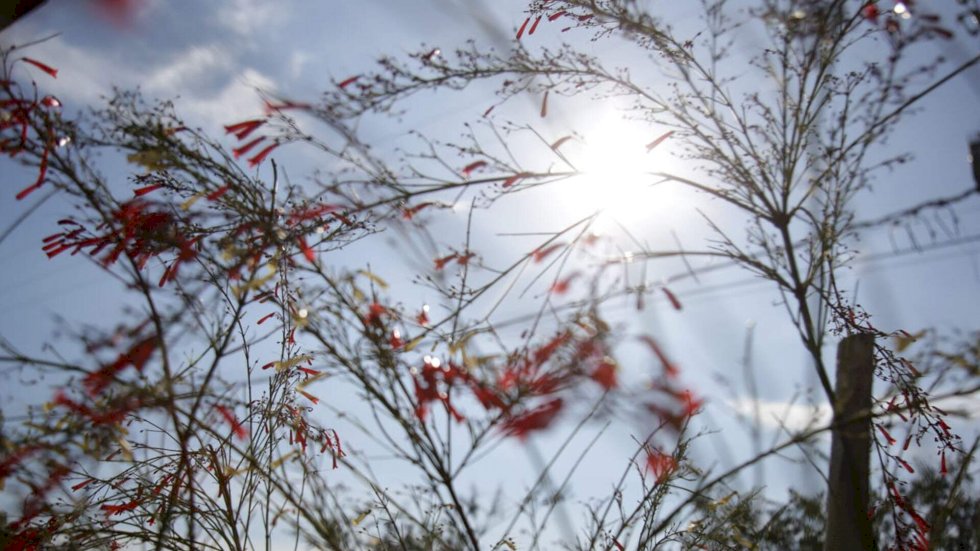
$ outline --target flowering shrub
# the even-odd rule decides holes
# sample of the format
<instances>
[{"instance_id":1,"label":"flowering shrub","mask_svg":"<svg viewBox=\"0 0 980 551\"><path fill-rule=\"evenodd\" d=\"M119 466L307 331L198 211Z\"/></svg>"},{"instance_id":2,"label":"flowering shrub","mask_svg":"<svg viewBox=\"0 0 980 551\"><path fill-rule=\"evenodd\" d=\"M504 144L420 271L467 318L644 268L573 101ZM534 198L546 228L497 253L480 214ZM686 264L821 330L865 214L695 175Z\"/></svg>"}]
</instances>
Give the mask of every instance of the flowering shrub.
<instances>
[{"instance_id":1,"label":"flowering shrub","mask_svg":"<svg viewBox=\"0 0 980 551\"><path fill-rule=\"evenodd\" d=\"M511 548L539 546L578 464L558 483L554 463L589 420L632 419L643 428L611 496L586 504L587 527L569 537L581 548L650 548L682 541L710 541L706 520L682 528L678 519L725 509L735 495L714 495L738 471L790 447L808 445L826 426L802 432L722 474L712 474L690 462L688 427L705 398L654 335L629 333L609 321L605 307L612 297L635 297L637 310L655 297L681 316L685 305L669 284L629 283L630 264L663 258L720 257L770 281L781 293L829 404L837 405L823 354L829 333L876 335L876 373L889 386L872 410L882 503L889 505L895 548L927 548L931 525L904 495L898 469L915 474L902 452L932 435L942 475L963 445L921 383L926 374L886 340L912 336L883 332L836 284L856 222L848 207L870 182L869 148L883 138L917 96L906 96L919 71L899 63L911 47L952 36L943 19L908 1L901 4L919 16L909 22L871 2L765 0L747 12L772 41L752 62L779 94L737 93L713 63L734 25L725 2L706 2L706 36L682 37L636 2L535 0L515 34L515 51L503 56L470 45L450 54L426 46L406 60L383 58L379 68L342 79L317 103L267 96L264 110L216 129L193 129L166 103L148 105L135 92L120 92L92 118L66 116L60 101L42 91L58 69L15 48L4 50L0 92L0 152L36 171L36 179L10 194L25 202L50 189L78 208L56 222L37 245L59 270L87 257L119 283L119 292L134 305L123 318L78 336L79 354L37 358L2 340L2 363L60 375L23 427L4 433L0 477L21 506L4 533L6 548L155 546L247 549L273 545L284 531L319 548ZM673 145L698 164L703 181L663 172L649 175L708 194L747 219L747 236L739 240L711 221L719 240L708 250L618 252L618 244L593 232L598 212L553 232L502 266L469 238L473 213L581 174L567 150L577 137L540 138L548 158L523 159L507 153L508 142L534 128L493 122L509 98L530 94L540 99L540 117L584 90L636 100L632 114L653 128L645 152ZM482 114L498 146L484 146L478 130L469 129L463 145L431 142L402 169L358 140L357 125L364 116L389 110L422 89L460 88L479 79L499 84L499 101ZM505 504L481 502L487 489L463 490L482 459L501 446L527 447L559 429L564 438L524 496ZM537 50L527 44L550 24L600 39L616 35L657 60L672 84L652 87L571 48ZM398 295L390 274L332 262L342 249L375 239L383 230L401 235L436 306ZM298 185L280 175L277 154L311 146L335 166L312 185ZM468 201L470 217L462 244L433 238L439 216ZM377 474L369 448L411 469L417 478L402 491ZM133 167L126 189L111 184L92 167L97 154L115 155ZM533 314L513 322L494 314L519 284L535 297ZM639 384L626 386L623 350L638 344L648 368ZM876 39L888 45L881 59L847 58L855 46ZM316 118L337 135L325 138L306 132L296 117ZM357 396L366 412L347 411L332 399L343 391ZM370 491L368 497L343 495L337 482L354 480ZM835 77L834 62L857 68ZM840 124L818 127L820 117Z\"/></svg>"}]
</instances>

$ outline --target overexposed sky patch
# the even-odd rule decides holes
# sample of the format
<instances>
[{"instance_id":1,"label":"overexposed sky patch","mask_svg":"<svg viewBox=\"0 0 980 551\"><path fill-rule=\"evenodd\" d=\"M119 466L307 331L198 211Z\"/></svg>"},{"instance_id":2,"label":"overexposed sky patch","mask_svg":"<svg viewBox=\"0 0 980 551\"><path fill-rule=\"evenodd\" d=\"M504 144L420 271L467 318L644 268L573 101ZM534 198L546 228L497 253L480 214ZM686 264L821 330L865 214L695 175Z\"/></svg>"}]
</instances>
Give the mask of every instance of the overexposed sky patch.
<instances>
[{"instance_id":1,"label":"overexposed sky patch","mask_svg":"<svg viewBox=\"0 0 980 551\"><path fill-rule=\"evenodd\" d=\"M748 398L740 398L732 400L727 400L723 403L737 414L756 424L761 428L773 430L785 430L796 432L818 428L828 424L832 417L832 411L829 405L825 404L816 405L796 402L765 400L755 400Z\"/></svg>"}]
</instances>

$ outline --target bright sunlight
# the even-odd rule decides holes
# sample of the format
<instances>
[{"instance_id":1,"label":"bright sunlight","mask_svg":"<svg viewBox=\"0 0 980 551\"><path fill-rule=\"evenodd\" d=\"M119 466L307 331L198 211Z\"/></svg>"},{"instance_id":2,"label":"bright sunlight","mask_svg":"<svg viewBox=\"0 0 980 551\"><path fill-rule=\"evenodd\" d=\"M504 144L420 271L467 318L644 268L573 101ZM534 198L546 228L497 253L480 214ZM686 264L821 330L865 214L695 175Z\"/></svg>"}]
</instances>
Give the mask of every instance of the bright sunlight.
<instances>
[{"instance_id":1,"label":"bright sunlight","mask_svg":"<svg viewBox=\"0 0 980 551\"><path fill-rule=\"evenodd\" d=\"M607 229L616 222L626 225L643 220L654 212L668 208L675 185L668 183L657 185L663 179L650 173L671 171L666 166L675 162L667 152L671 142L666 130L650 135L647 126L610 115L599 119L581 135L582 139L562 150L568 159L582 174L562 184L561 205L569 212L585 215L597 211L601 212L597 229Z\"/></svg>"}]
</instances>

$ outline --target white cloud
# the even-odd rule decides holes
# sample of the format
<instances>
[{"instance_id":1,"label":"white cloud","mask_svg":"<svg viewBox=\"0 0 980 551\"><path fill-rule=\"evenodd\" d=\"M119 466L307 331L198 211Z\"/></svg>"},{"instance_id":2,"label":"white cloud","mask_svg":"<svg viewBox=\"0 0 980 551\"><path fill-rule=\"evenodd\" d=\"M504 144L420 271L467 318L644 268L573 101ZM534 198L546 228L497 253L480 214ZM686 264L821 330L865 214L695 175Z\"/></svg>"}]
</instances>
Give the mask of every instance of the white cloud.
<instances>
[{"instance_id":1,"label":"white cloud","mask_svg":"<svg viewBox=\"0 0 980 551\"><path fill-rule=\"evenodd\" d=\"M222 125L261 115L262 102L257 90L271 91L275 90L275 84L270 78L254 69L246 68L214 94L189 96L184 94L177 103L178 113L190 124L203 126L207 128L218 128Z\"/></svg>"},{"instance_id":2,"label":"white cloud","mask_svg":"<svg viewBox=\"0 0 980 551\"><path fill-rule=\"evenodd\" d=\"M219 25L241 36L247 36L262 32L267 32L281 23L285 17L285 13L288 9L284 2L270 2L263 0L229 0L218 9L216 16Z\"/></svg>"},{"instance_id":3,"label":"white cloud","mask_svg":"<svg viewBox=\"0 0 980 551\"><path fill-rule=\"evenodd\" d=\"M125 89L133 89L140 86L150 99L177 99L176 104L179 115L190 125L215 126L258 114L261 109L261 101L256 89L273 91L276 85L271 78L254 69L236 67L236 61L221 47L210 45L192 46L174 54L164 63L149 67L123 63L121 58L106 56L96 51L74 47L59 36L33 49L30 56L57 67L59 71L58 79L51 79L35 70L30 76L37 81L45 92L53 94L66 104L74 107L97 106L102 103L101 98L111 95L114 86ZM30 70L24 66L17 70Z\"/></svg>"},{"instance_id":4,"label":"white cloud","mask_svg":"<svg viewBox=\"0 0 980 551\"><path fill-rule=\"evenodd\" d=\"M313 59L311 55L304 51L297 50L290 53L290 59L288 64L289 68L289 77L294 80L302 76L305 69Z\"/></svg>"},{"instance_id":5,"label":"white cloud","mask_svg":"<svg viewBox=\"0 0 980 551\"><path fill-rule=\"evenodd\" d=\"M151 72L143 82L144 88L148 91L166 96L177 95L191 88L204 77L208 75L227 71L233 60L223 49L213 45L194 45L173 55L171 62Z\"/></svg>"},{"instance_id":6,"label":"white cloud","mask_svg":"<svg viewBox=\"0 0 980 551\"><path fill-rule=\"evenodd\" d=\"M831 421L832 411L829 405L814 405L775 401L757 400L746 398L741 398L737 400L725 400L726 405L740 415L752 421L758 410L758 423L761 427L771 429L785 429L791 431L801 431L826 425Z\"/></svg>"},{"instance_id":7,"label":"white cloud","mask_svg":"<svg viewBox=\"0 0 980 551\"><path fill-rule=\"evenodd\" d=\"M119 66L118 59L95 54L91 51L68 44L60 35L31 48L27 55L55 67L59 72L57 79L51 79L37 71L31 71L30 77L37 81L43 91L55 95L65 104L78 106L98 104L100 97L110 94L113 84L124 87L134 86L138 81L138 74ZM111 81L106 75L114 75ZM25 70L22 65L17 71ZM24 77L24 73L19 74Z\"/></svg>"}]
</instances>

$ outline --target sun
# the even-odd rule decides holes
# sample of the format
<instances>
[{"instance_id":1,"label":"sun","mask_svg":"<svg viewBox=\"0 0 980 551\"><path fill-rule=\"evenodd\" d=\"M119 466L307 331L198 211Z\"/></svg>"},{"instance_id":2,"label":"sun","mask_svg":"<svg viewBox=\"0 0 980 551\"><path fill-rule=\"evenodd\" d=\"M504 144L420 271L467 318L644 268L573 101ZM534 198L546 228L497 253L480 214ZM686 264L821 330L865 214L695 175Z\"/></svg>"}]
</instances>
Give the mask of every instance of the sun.
<instances>
[{"instance_id":1,"label":"sun","mask_svg":"<svg viewBox=\"0 0 980 551\"><path fill-rule=\"evenodd\" d=\"M598 212L597 225L604 226L617 223L627 225L648 218L653 210L660 210L669 199L669 185L663 185L663 177L656 174L663 173L672 159L667 153L670 140L665 140L653 147L648 147L666 132L650 132L649 125L626 120L613 115L601 118L581 133L581 140L562 152L580 174L560 184L560 201L563 209L572 214L585 216Z\"/></svg>"}]
</instances>

